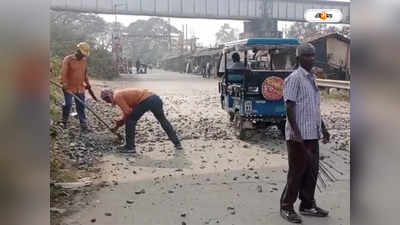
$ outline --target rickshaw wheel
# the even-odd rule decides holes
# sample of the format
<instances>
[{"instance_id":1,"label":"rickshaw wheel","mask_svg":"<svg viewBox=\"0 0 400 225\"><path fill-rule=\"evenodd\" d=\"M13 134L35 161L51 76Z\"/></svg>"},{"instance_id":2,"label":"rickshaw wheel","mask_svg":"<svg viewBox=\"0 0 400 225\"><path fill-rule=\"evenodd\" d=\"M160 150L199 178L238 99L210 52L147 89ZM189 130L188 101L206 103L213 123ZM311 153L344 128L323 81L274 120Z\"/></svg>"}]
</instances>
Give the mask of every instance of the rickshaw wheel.
<instances>
[{"instance_id":1,"label":"rickshaw wheel","mask_svg":"<svg viewBox=\"0 0 400 225\"><path fill-rule=\"evenodd\" d=\"M238 139L243 140L245 140L246 136L246 130L243 128L244 120L240 115L239 112L236 112L234 115L234 121L235 131L235 135Z\"/></svg>"}]
</instances>

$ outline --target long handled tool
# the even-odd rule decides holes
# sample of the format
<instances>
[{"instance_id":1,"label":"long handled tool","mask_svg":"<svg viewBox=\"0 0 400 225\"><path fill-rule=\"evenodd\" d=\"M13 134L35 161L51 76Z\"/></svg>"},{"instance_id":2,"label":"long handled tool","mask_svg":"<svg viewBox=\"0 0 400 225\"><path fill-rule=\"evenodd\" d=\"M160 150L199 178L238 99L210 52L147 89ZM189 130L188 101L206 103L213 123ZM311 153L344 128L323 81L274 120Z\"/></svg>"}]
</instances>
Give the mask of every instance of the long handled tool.
<instances>
[{"instance_id":1,"label":"long handled tool","mask_svg":"<svg viewBox=\"0 0 400 225\"><path fill-rule=\"evenodd\" d=\"M112 128L96 113L89 107L78 97L74 94L70 92L66 91L66 92L70 94L77 100L87 108L92 114L103 124L114 134L121 140L123 139L121 135L119 133L115 132L113 132ZM50 83L62 89L62 86L56 82L55 82L51 80L50 79Z\"/></svg>"}]
</instances>

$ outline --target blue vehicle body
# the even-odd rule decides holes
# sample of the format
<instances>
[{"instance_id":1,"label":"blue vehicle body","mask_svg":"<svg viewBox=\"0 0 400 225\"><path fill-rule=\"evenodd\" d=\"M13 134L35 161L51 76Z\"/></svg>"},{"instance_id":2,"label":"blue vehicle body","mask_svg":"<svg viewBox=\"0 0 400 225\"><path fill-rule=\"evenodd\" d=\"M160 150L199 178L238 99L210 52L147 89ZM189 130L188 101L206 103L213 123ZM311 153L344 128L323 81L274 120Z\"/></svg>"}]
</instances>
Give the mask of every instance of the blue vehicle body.
<instances>
[{"instance_id":1,"label":"blue vehicle body","mask_svg":"<svg viewBox=\"0 0 400 225\"><path fill-rule=\"evenodd\" d=\"M228 114L231 121L235 123L236 135L241 139L245 139L245 130L257 128L264 128L270 125L277 125L281 132L284 132L284 126L286 115L285 105L282 96L282 84L284 79L293 71L293 67L275 69L275 65L290 59L293 61L296 46L299 45L298 39L269 38L253 38L226 43L221 57L220 64L223 62L224 65L220 65L219 76L223 77L221 82L219 82L219 91L221 95L221 106ZM247 62L247 55L249 50L253 50L256 59L258 51L268 52L269 60L270 65L259 68L250 68ZM227 65L228 54L234 52L244 52L244 65L242 69L229 69ZM281 90L277 95L277 99L268 99L265 94L265 90L271 88L264 86L266 82L270 85L270 79L279 81L280 87L272 92L276 94L276 90Z\"/></svg>"}]
</instances>

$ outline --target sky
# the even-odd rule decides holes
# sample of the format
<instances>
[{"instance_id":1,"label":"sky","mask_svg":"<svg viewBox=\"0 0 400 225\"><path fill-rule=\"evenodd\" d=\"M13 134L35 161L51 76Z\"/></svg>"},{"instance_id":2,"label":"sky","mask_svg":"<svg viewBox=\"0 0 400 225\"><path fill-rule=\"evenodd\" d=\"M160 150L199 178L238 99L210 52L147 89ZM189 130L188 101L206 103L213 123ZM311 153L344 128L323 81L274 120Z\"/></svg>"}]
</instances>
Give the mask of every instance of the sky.
<instances>
[{"instance_id":1,"label":"sky","mask_svg":"<svg viewBox=\"0 0 400 225\"><path fill-rule=\"evenodd\" d=\"M191 37L193 35L199 38L197 43L205 47L210 47L210 45L214 45L216 40L215 35L223 24L227 23L233 28L237 29L241 34L243 31L244 25L243 21L233 20L221 20L199 19L175 18L171 18L171 24L180 30L187 24L188 30L188 37ZM136 16L122 15L118 15L116 20L126 26L135 21L139 19L148 19L151 17L145 16ZM105 15L101 14L100 16L107 22L115 22L115 15ZM289 27L292 22L278 22L278 30L282 30L285 26ZM166 20L168 18L163 18Z\"/></svg>"}]
</instances>

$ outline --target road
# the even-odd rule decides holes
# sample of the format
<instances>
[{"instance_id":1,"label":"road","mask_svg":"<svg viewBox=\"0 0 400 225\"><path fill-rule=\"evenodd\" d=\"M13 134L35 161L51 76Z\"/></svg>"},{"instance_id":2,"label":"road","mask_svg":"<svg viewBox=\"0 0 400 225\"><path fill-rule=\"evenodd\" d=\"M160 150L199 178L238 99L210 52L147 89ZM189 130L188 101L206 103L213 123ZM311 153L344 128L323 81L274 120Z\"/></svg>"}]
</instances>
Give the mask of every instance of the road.
<instances>
[{"instance_id":1,"label":"road","mask_svg":"<svg viewBox=\"0 0 400 225\"><path fill-rule=\"evenodd\" d=\"M97 94L101 88L108 87L114 88L133 87L148 88L160 95L163 100L167 116L183 141L184 153L175 154L173 147L151 114L147 113L138 124L137 135L137 148L139 155L134 157L110 151L103 156L101 165L101 181L104 185L91 195L90 199L75 205L76 212L64 220L64 224L77 225L95 224L104 225L172 225L191 224L280 225L289 224L279 216L279 199L286 180L287 164L287 157L285 144L276 128L270 128L264 131L254 132L246 142L235 139L226 114L220 107L216 80L204 79L199 76L154 70L147 75L123 75L116 81L93 81ZM320 150L325 159L345 174L335 176L339 179L321 192L316 192L316 198L320 206L330 210L329 218L313 218L303 217L303 224L316 225L350 225L350 176L349 161L350 155L348 151L336 150L334 144L321 145ZM336 115L331 102L323 102L321 106L330 112L331 119ZM349 104L333 102L341 109ZM119 111L113 108L113 115ZM337 116L343 116L341 110Z\"/></svg>"}]
</instances>

